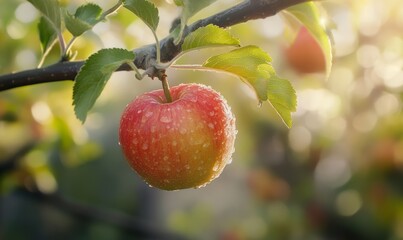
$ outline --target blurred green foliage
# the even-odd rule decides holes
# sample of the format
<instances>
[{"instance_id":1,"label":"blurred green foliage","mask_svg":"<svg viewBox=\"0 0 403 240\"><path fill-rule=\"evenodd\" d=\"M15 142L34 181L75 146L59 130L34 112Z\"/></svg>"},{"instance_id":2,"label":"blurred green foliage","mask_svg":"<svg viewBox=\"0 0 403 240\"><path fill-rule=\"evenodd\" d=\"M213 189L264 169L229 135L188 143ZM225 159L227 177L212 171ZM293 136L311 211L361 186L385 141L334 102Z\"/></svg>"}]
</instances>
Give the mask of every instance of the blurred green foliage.
<instances>
[{"instance_id":1,"label":"blurred green foliage","mask_svg":"<svg viewBox=\"0 0 403 240\"><path fill-rule=\"evenodd\" d=\"M321 74L299 75L291 70L282 53L293 37L280 15L231 27L231 32L245 44L256 44L269 52L278 74L293 81L298 97L297 111L293 116L294 127L288 131L269 105L260 107L252 91L233 77L218 73L191 72L167 70L171 85L189 82L198 82L210 85L225 96L237 117L238 135L233 163L226 168L221 177L202 189L166 192L150 188L129 168L122 155L118 144L117 130L121 111L130 100L143 92L161 87L158 81L145 80L138 82L131 73L115 73L83 126L75 117L72 105L72 82L60 82L24 87L0 93L0 239L143 239L120 226L97 219L82 219L68 208L45 201L38 201L16 190L23 188L32 189L36 187L45 194L60 193L68 199L103 211L112 209L132 216L159 229L165 229L193 239L394 239L403 239L403 117L402 109L403 69L403 11L399 0L382 1L366 0L324 2L323 7L327 11L334 41L335 57L332 71L328 80ZM36 67L42 55L36 29L39 15L25 0L3 1L0 10L0 75ZM117 47L134 48L153 42L153 37L147 28L125 9L77 40L74 50L78 52L77 59L84 59L102 47ZM173 5L163 1L155 1L160 6L161 24L157 33L164 37L168 32L171 22L179 13ZM182 62L201 63L212 53L208 49L183 57ZM232 4L232 1L219 1L195 17L206 16ZM49 64L58 60L59 49L55 48L45 63ZM70 9L75 9L83 1L60 1ZM105 9L114 2L95 1Z\"/></svg>"}]
</instances>

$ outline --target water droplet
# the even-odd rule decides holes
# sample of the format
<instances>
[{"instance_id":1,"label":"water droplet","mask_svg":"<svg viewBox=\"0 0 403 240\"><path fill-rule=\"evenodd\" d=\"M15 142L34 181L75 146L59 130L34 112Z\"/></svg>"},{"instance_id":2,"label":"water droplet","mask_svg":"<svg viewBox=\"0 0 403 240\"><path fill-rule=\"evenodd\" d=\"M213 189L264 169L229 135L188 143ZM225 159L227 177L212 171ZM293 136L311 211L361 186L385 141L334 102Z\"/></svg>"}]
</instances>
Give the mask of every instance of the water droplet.
<instances>
[{"instance_id":1,"label":"water droplet","mask_svg":"<svg viewBox=\"0 0 403 240\"><path fill-rule=\"evenodd\" d=\"M146 143L145 142L142 146L143 151L144 150L147 150L148 148L148 144Z\"/></svg>"},{"instance_id":2,"label":"water droplet","mask_svg":"<svg viewBox=\"0 0 403 240\"><path fill-rule=\"evenodd\" d=\"M142 110L138 110L137 112L138 114L142 113Z\"/></svg>"},{"instance_id":3,"label":"water droplet","mask_svg":"<svg viewBox=\"0 0 403 240\"><path fill-rule=\"evenodd\" d=\"M209 123L208 126L210 129L214 129L214 124L213 123Z\"/></svg>"},{"instance_id":4,"label":"water droplet","mask_svg":"<svg viewBox=\"0 0 403 240\"><path fill-rule=\"evenodd\" d=\"M205 143L201 146L204 148L206 148L211 144L209 143Z\"/></svg>"},{"instance_id":5,"label":"water droplet","mask_svg":"<svg viewBox=\"0 0 403 240\"><path fill-rule=\"evenodd\" d=\"M212 170L215 172L219 170L220 165L219 162L216 162L214 165Z\"/></svg>"},{"instance_id":6,"label":"water droplet","mask_svg":"<svg viewBox=\"0 0 403 240\"><path fill-rule=\"evenodd\" d=\"M168 123L172 121L172 119L170 117L166 116L162 116L160 119L160 121L164 123Z\"/></svg>"},{"instance_id":7,"label":"water droplet","mask_svg":"<svg viewBox=\"0 0 403 240\"><path fill-rule=\"evenodd\" d=\"M187 130L184 128L180 128L179 132L182 134L186 134Z\"/></svg>"},{"instance_id":8,"label":"water droplet","mask_svg":"<svg viewBox=\"0 0 403 240\"><path fill-rule=\"evenodd\" d=\"M207 183L194 187L194 189L199 189L204 187L209 183Z\"/></svg>"},{"instance_id":9,"label":"water droplet","mask_svg":"<svg viewBox=\"0 0 403 240\"><path fill-rule=\"evenodd\" d=\"M149 117L153 115L153 112L147 112L145 115L145 117Z\"/></svg>"}]
</instances>

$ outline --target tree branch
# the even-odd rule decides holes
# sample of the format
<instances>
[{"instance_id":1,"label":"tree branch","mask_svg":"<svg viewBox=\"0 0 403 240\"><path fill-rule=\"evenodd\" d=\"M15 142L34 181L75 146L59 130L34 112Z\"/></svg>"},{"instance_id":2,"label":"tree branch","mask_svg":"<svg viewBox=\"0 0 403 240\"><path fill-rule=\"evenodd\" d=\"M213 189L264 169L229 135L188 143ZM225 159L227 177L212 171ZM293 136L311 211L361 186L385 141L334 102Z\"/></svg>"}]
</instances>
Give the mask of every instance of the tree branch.
<instances>
[{"instance_id":1,"label":"tree branch","mask_svg":"<svg viewBox=\"0 0 403 240\"><path fill-rule=\"evenodd\" d=\"M25 188L19 188L16 192L23 195L50 205L68 213L78 218L83 220L100 221L117 227L134 235L138 238L143 239L180 240L186 240L184 236L164 230L162 230L153 224L148 224L145 222L128 215L114 211L98 208L88 205L81 204L65 198L58 193L46 194L36 190L29 190Z\"/></svg>"},{"instance_id":2,"label":"tree branch","mask_svg":"<svg viewBox=\"0 0 403 240\"><path fill-rule=\"evenodd\" d=\"M182 38L199 28L210 24L214 24L221 27L227 27L252 20L257 19L261 19L272 16L284 9L291 6L308 1L309 0L247 0L235 6L204 19L198 21L188 26ZM29 85L68 80L74 80L84 61L74 61L72 62L62 62L38 69L33 69L0 76L0 91L6 90ZM137 49L133 50L136 56L134 63L138 68L146 70L155 62L156 54L155 44L150 44ZM161 62L167 62L171 60L181 52L181 44L175 45L172 37L167 37L161 40ZM131 71L130 67L126 65L122 65L117 71ZM150 73L149 77L155 77L156 71Z\"/></svg>"},{"instance_id":3,"label":"tree branch","mask_svg":"<svg viewBox=\"0 0 403 240\"><path fill-rule=\"evenodd\" d=\"M19 162L17 162L23 158L21 157L23 157L33 149L36 147L37 143L33 141L29 142L24 145L8 158L4 159L0 162L0 177L7 172L8 172L15 169L17 166Z\"/></svg>"}]
</instances>

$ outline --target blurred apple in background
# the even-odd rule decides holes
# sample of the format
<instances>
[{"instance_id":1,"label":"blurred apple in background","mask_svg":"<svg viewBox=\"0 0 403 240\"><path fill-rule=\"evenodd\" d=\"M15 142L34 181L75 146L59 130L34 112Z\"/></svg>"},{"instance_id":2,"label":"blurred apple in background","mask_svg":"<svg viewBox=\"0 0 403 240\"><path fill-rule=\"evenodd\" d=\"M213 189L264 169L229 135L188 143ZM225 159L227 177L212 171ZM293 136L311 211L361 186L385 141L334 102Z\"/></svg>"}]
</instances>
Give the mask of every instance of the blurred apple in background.
<instances>
[{"instance_id":1,"label":"blurred apple in background","mask_svg":"<svg viewBox=\"0 0 403 240\"><path fill-rule=\"evenodd\" d=\"M285 49L285 57L289 65L296 71L300 73L313 73L324 72L326 69L326 64L324 55L318 43L311 34L305 27L301 27L294 41L289 47Z\"/></svg>"}]
</instances>

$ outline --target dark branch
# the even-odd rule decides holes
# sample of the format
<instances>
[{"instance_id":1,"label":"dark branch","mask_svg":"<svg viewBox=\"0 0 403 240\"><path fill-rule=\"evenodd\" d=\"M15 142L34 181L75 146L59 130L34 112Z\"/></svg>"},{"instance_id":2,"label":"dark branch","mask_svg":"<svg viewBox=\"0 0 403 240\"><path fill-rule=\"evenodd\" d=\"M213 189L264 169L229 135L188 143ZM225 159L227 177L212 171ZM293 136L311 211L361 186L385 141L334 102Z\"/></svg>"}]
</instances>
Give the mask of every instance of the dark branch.
<instances>
[{"instance_id":1,"label":"dark branch","mask_svg":"<svg viewBox=\"0 0 403 240\"><path fill-rule=\"evenodd\" d=\"M94 221L101 221L108 224L113 225L127 232L129 232L141 239L148 239L177 240L185 239L183 236L160 229L153 224L148 224L145 222L128 215L114 211L98 208L91 206L78 203L67 199L56 193L50 194L46 194L36 190L31 191L21 187L17 192L23 195L50 205L68 213L74 216L78 219Z\"/></svg>"},{"instance_id":2,"label":"dark branch","mask_svg":"<svg viewBox=\"0 0 403 240\"><path fill-rule=\"evenodd\" d=\"M286 8L309 0L249 0L207 18L197 21L188 27L183 37L201 27L213 24L223 27L227 27L252 20L257 19L261 19L272 16ZM77 61L73 62L64 62L58 63L39 69L33 69L0 76L0 91L6 90L29 85L68 80L73 80L85 61ZM136 57L134 63L140 69L146 69L151 66L155 59L156 52L155 45L148 45L134 50ZM161 40L161 62L167 62L171 60L181 52L181 44L175 45L171 37L167 37ZM117 70L120 71L129 71L130 67L124 65Z\"/></svg>"},{"instance_id":3,"label":"dark branch","mask_svg":"<svg viewBox=\"0 0 403 240\"><path fill-rule=\"evenodd\" d=\"M13 170L17 167L19 160L20 160L36 146L38 144L35 142L28 142L19 149L13 154L7 158L2 160L0 166L0 177L5 173Z\"/></svg>"}]
</instances>

